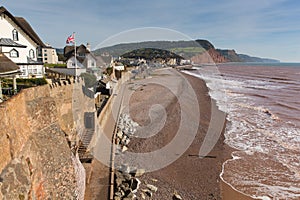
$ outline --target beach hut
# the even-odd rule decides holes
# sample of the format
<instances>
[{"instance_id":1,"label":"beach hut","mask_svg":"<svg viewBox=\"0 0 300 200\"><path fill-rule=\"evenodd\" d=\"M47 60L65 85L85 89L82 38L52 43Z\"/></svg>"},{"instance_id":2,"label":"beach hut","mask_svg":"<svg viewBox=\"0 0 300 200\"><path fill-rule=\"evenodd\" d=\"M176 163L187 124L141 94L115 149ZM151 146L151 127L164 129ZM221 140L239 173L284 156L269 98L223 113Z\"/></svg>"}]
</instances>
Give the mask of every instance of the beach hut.
<instances>
[{"instance_id":1,"label":"beach hut","mask_svg":"<svg viewBox=\"0 0 300 200\"><path fill-rule=\"evenodd\" d=\"M7 57L2 53L0 53L0 104L3 100L2 89L2 79L5 78L13 78L13 91L14 95L17 91L16 76L16 75L20 74L20 68L13 62Z\"/></svg>"}]
</instances>

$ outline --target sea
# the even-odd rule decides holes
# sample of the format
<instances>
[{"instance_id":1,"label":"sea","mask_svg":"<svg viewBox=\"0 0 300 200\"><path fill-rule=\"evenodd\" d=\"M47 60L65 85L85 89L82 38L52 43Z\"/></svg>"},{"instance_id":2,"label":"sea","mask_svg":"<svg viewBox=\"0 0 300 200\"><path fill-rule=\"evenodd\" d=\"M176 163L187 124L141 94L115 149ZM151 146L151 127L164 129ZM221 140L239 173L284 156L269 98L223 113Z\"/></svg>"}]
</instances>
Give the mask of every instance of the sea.
<instances>
[{"instance_id":1,"label":"sea","mask_svg":"<svg viewBox=\"0 0 300 200\"><path fill-rule=\"evenodd\" d=\"M232 153L232 158L226 161L223 165L223 170L220 175L221 179L235 190L246 195L256 199L300 199L300 63L226 63L214 67L202 65L193 67L196 70L185 72L205 80L208 87L210 96L216 100L218 108L227 114L227 122L225 134L225 143L236 150Z\"/></svg>"}]
</instances>

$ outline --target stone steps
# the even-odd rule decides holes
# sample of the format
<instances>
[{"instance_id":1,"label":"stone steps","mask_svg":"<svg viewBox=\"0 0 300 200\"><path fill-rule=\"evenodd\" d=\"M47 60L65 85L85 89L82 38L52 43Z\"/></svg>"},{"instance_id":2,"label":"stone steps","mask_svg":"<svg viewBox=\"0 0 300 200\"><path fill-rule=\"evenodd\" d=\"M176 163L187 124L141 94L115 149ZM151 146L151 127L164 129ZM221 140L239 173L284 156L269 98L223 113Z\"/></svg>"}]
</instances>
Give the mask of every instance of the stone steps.
<instances>
[{"instance_id":1,"label":"stone steps","mask_svg":"<svg viewBox=\"0 0 300 200\"><path fill-rule=\"evenodd\" d=\"M96 130L92 129L86 129L86 130L81 139L82 145L87 147L89 145L94 134L94 131Z\"/></svg>"},{"instance_id":2,"label":"stone steps","mask_svg":"<svg viewBox=\"0 0 300 200\"><path fill-rule=\"evenodd\" d=\"M93 156L89 153L91 152L87 152L87 148L89 145L91 141L95 131L94 129L86 129L82 136L81 140L80 141L80 145L78 149L79 159L80 157L81 162L90 162L93 158Z\"/></svg>"}]
</instances>

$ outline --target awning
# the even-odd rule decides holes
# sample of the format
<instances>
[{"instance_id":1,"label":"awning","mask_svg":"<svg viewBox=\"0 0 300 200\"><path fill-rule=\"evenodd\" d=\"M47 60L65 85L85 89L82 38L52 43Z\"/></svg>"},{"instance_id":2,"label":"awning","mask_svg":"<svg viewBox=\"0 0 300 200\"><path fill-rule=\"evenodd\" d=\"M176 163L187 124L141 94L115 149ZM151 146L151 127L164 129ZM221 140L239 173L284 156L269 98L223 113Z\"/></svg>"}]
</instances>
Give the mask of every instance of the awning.
<instances>
[{"instance_id":1,"label":"awning","mask_svg":"<svg viewBox=\"0 0 300 200\"><path fill-rule=\"evenodd\" d=\"M11 39L7 38L1 38L0 41L0 46L11 47L13 47L26 48L27 46L19 44L15 42Z\"/></svg>"},{"instance_id":2,"label":"awning","mask_svg":"<svg viewBox=\"0 0 300 200\"><path fill-rule=\"evenodd\" d=\"M8 58L2 53L0 53L0 77L15 76L13 75L20 74L20 70L19 66L18 66L12 61Z\"/></svg>"}]
</instances>

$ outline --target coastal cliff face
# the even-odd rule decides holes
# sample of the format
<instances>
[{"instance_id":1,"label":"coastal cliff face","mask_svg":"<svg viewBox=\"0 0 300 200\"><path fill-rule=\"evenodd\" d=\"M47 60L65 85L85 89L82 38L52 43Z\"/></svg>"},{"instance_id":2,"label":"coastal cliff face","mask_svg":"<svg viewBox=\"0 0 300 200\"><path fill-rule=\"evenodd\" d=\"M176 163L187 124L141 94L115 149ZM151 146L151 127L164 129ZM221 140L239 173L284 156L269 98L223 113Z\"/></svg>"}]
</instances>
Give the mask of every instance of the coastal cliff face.
<instances>
[{"instance_id":1,"label":"coastal cliff face","mask_svg":"<svg viewBox=\"0 0 300 200\"><path fill-rule=\"evenodd\" d=\"M75 84L49 85L26 89L22 91L8 101L0 104L0 116L1 120L0 127L0 199L83 199L85 183L85 173L75 150L79 140L76 130L76 121L74 121L72 109L73 105L72 99L74 85L83 85L80 83L73 83ZM77 95L90 101L83 93L77 92ZM84 111L85 105L82 105Z\"/></svg>"},{"instance_id":2,"label":"coastal cliff face","mask_svg":"<svg viewBox=\"0 0 300 200\"><path fill-rule=\"evenodd\" d=\"M209 63L222 63L229 62L229 60L222 55L215 49L210 49L205 52L192 57L191 60L192 62L196 64Z\"/></svg>"},{"instance_id":3,"label":"coastal cliff face","mask_svg":"<svg viewBox=\"0 0 300 200\"><path fill-rule=\"evenodd\" d=\"M216 51L222 55L222 56L228 60L228 62L242 62L241 58L239 56L235 51L236 50L225 50L217 49Z\"/></svg>"},{"instance_id":4,"label":"coastal cliff face","mask_svg":"<svg viewBox=\"0 0 300 200\"><path fill-rule=\"evenodd\" d=\"M194 56L190 59L196 64L207 63L219 63L232 62L231 57L233 57L233 53L234 54L238 57L235 51L227 50L221 50L215 49L215 48L209 41L205 40L196 40L196 41L201 47L205 49L205 52L202 53ZM232 56L226 56L227 54Z\"/></svg>"},{"instance_id":5,"label":"coastal cliff face","mask_svg":"<svg viewBox=\"0 0 300 200\"><path fill-rule=\"evenodd\" d=\"M225 49L215 49L215 48L209 41L205 40L196 40L196 41L200 46L206 50L204 53L199 54L192 57L191 60L198 64L205 63L216 63L237 62L264 62L268 63L281 62L278 60L270 59L266 58L262 58L250 56L243 54L237 54L235 50Z\"/></svg>"}]
</instances>

